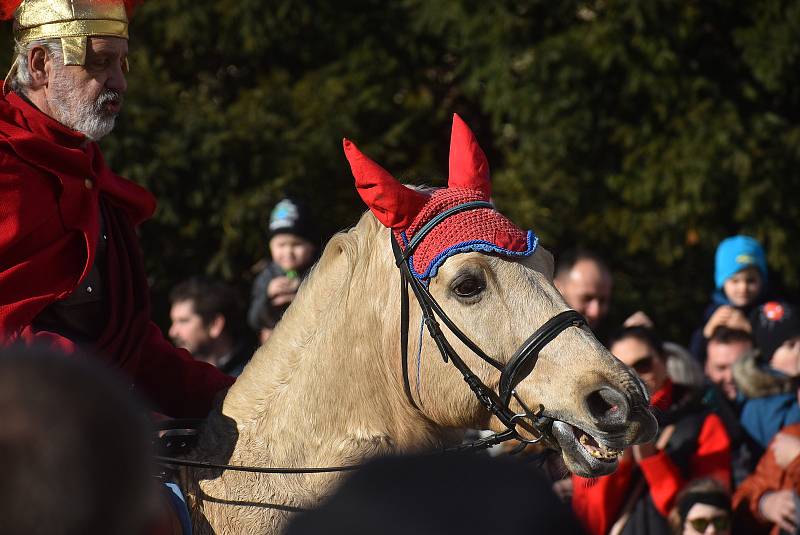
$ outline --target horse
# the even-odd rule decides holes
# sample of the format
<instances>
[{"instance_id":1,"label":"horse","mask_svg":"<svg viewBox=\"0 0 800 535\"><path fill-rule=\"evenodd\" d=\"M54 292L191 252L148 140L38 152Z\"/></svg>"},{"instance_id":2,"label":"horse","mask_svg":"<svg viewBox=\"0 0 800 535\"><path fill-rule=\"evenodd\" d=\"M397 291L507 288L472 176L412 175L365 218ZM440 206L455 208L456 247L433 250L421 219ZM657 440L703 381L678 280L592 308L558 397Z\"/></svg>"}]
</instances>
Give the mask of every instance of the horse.
<instances>
[{"instance_id":1,"label":"horse","mask_svg":"<svg viewBox=\"0 0 800 535\"><path fill-rule=\"evenodd\" d=\"M487 159L467 126L456 114L452 125L448 187L430 192L403 185L346 139L343 146L359 192L369 208L353 228L332 237L272 336L256 353L208 419L189 458L233 465L292 467L349 466L376 456L441 449L460 442L466 429L491 429L509 438L542 443L560 452L568 469L587 478L613 472L624 447L653 439L657 428L645 389L635 375L600 344L574 311L570 311L552 283L553 259L532 231L524 232L493 208ZM266 474L219 469L182 467L179 476L197 534L279 533L293 513L310 508L333 492L343 473Z\"/></svg>"}]
</instances>

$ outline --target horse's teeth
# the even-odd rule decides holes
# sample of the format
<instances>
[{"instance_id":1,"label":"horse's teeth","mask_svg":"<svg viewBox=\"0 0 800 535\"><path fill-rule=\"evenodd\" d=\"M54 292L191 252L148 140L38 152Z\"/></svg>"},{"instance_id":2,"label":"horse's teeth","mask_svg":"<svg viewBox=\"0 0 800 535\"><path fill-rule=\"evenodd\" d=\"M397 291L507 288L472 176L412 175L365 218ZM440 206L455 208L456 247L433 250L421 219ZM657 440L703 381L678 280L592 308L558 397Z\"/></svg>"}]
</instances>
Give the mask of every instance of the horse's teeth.
<instances>
[{"instance_id":1,"label":"horse's teeth","mask_svg":"<svg viewBox=\"0 0 800 535\"><path fill-rule=\"evenodd\" d=\"M612 459L616 458L622 454L622 451L601 446L598 447L588 443L589 437L584 433L579 439L579 441L589 453L591 455L596 458L605 459Z\"/></svg>"}]
</instances>

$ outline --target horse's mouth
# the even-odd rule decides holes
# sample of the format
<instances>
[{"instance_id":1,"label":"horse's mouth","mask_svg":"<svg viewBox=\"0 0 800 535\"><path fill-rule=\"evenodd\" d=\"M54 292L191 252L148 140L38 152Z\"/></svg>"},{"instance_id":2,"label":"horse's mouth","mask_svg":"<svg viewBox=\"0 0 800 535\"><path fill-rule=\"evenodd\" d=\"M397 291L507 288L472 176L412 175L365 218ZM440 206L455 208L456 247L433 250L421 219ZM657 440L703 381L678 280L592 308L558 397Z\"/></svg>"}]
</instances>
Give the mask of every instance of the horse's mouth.
<instances>
[{"instance_id":1,"label":"horse's mouth","mask_svg":"<svg viewBox=\"0 0 800 535\"><path fill-rule=\"evenodd\" d=\"M563 421L557 420L552 423L551 433L562 453L563 458L567 467L572 473L584 477L596 477L612 473L617 467L619 458L624 451L609 446L578 427Z\"/></svg>"}]
</instances>

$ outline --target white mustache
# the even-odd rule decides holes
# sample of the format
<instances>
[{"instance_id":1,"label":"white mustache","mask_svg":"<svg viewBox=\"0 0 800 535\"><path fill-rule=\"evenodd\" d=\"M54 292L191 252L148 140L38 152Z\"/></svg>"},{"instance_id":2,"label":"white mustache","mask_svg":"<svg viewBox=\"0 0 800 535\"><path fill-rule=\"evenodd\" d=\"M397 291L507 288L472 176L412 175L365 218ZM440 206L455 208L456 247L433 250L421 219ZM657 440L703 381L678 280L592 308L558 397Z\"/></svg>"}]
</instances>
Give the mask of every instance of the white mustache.
<instances>
[{"instance_id":1,"label":"white mustache","mask_svg":"<svg viewBox=\"0 0 800 535\"><path fill-rule=\"evenodd\" d=\"M119 102L121 105L123 101L123 95L118 91L108 89L110 90L104 90L98 97L93 107L95 112L101 112L104 106L109 103L114 102Z\"/></svg>"}]
</instances>

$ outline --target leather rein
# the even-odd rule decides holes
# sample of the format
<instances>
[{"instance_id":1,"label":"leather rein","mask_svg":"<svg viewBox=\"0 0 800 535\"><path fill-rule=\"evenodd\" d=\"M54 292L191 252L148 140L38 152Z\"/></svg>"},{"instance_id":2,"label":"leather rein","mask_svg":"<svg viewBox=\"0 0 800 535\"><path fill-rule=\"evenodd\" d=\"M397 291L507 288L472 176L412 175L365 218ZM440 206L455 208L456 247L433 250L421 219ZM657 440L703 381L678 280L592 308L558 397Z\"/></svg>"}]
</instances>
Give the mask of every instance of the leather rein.
<instances>
[{"instance_id":1,"label":"leather rein","mask_svg":"<svg viewBox=\"0 0 800 535\"><path fill-rule=\"evenodd\" d=\"M454 453L485 449L513 438L521 443L513 453L544 439L553 420L543 415L544 409L542 405L532 411L516 393L515 386L532 372L541 350L559 334L569 327L580 327L586 324L584 317L573 310L566 310L552 317L535 331L517 350L505 365L488 355L456 326L422 283L411 271L411 260L413 253L426 235L437 225L451 215L468 210L494 207L490 202L476 201L458 205L437 215L416 233L403 251L395 238L390 236L393 251L401 276L401 331L402 369L405 394L414 408L420 410L412 394L408 377L409 285L422 309L423 321L439 350L444 361L450 361L459 371L481 404L505 425L506 430L479 439L472 442L440 450L432 454ZM292 468L231 465L189 460L167 456L156 456L156 461L166 465L177 465L199 468L277 474L300 474L350 471L360 468L362 464L327 467L302 467ZM446 339L438 321L437 316L462 343L480 358L502 373L496 394L478 378ZM516 428L521 422L536 435L533 439L524 438ZM516 412L509 407L513 397L524 411Z\"/></svg>"}]
</instances>

